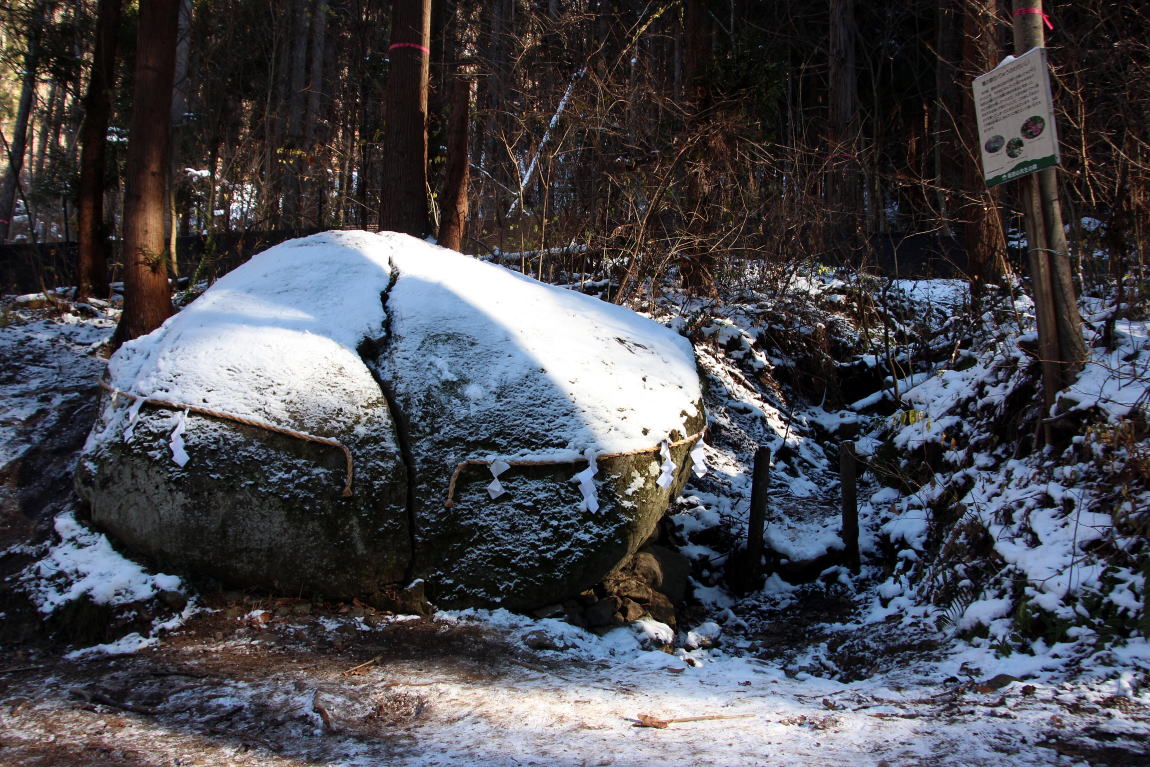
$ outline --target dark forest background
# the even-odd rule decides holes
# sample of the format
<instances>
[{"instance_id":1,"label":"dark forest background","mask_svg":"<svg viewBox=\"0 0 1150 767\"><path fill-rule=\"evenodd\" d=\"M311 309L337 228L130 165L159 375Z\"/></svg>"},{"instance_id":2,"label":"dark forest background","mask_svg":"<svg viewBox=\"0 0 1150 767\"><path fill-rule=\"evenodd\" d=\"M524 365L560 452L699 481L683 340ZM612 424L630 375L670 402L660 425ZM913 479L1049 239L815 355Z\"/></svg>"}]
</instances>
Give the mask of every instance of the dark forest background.
<instances>
[{"instance_id":1,"label":"dark forest background","mask_svg":"<svg viewBox=\"0 0 1150 767\"><path fill-rule=\"evenodd\" d=\"M615 268L619 300L634 294L649 276L676 269L686 285L705 294L748 258L780 264L821 263L950 270L989 280L1011 267L1008 246L1023 227L1011 186L986 190L978 166L970 81L1011 53L1009 4L988 0L909 0L900 3L772 0L435 0L431 8L427 186L432 232L453 215L464 214L463 251L477 254L563 252L523 264L532 271L565 260L575 268L592 259ZM330 228L380 228L381 201L399 192L386 139L392 10L389 0L181 0L171 124L169 224L184 270L209 275L236 254L235 244ZM1142 4L1089 1L1047 3L1048 33L1062 146L1060 189L1076 267L1120 276L1143 266L1150 181L1150 8ZM10 243L54 243L35 251L7 251L5 280L14 281L19 260L49 283L67 279L67 243L76 237L82 138L101 4L94 0L9 0L0 12L0 108L5 170L0 209ZM119 238L138 10L126 1L116 22L105 165L98 191L109 241ZM463 167L463 200L455 199Z\"/></svg>"}]
</instances>

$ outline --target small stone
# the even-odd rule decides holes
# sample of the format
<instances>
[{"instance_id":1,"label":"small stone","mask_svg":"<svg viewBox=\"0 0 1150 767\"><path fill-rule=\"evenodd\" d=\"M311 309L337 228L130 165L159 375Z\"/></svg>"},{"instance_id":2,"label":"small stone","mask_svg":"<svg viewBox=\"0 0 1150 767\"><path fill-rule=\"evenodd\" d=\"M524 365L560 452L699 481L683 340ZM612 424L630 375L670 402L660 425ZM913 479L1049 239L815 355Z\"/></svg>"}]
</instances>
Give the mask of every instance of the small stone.
<instances>
[{"instance_id":1,"label":"small stone","mask_svg":"<svg viewBox=\"0 0 1150 767\"><path fill-rule=\"evenodd\" d=\"M553 604L534 610L531 614L537 619L556 618L564 615L565 609L563 604Z\"/></svg>"},{"instance_id":2,"label":"small stone","mask_svg":"<svg viewBox=\"0 0 1150 767\"><path fill-rule=\"evenodd\" d=\"M534 630L526 633L523 637L523 641L526 646L533 650L539 651L548 650L557 650L561 649L556 642L553 636L547 632L542 630Z\"/></svg>"},{"instance_id":3,"label":"small stone","mask_svg":"<svg viewBox=\"0 0 1150 767\"><path fill-rule=\"evenodd\" d=\"M588 608L584 612L585 618L588 626L596 627L613 625L615 622L614 617L621 605L621 600L617 597L612 596L601 600Z\"/></svg>"},{"instance_id":4,"label":"small stone","mask_svg":"<svg viewBox=\"0 0 1150 767\"><path fill-rule=\"evenodd\" d=\"M628 579L620 584L618 589L615 593L624 598L632 600L636 602L647 603L651 602L656 592L651 586L637 579Z\"/></svg>"},{"instance_id":5,"label":"small stone","mask_svg":"<svg viewBox=\"0 0 1150 767\"><path fill-rule=\"evenodd\" d=\"M1017 677L1004 673L1000 673L982 683L979 687L979 692L987 692L1001 689L1015 682L1019 681Z\"/></svg>"},{"instance_id":6,"label":"small stone","mask_svg":"<svg viewBox=\"0 0 1150 767\"><path fill-rule=\"evenodd\" d=\"M647 613L655 620L673 627L677 627L676 615L674 607L669 598L659 592L654 592L651 600L646 606Z\"/></svg>"},{"instance_id":7,"label":"small stone","mask_svg":"<svg viewBox=\"0 0 1150 767\"><path fill-rule=\"evenodd\" d=\"M170 590L162 590L157 596L160 601L174 611L181 612L187 607L188 599L186 595L178 591Z\"/></svg>"},{"instance_id":8,"label":"small stone","mask_svg":"<svg viewBox=\"0 0 1150 767\"><path fill-rule=\"evenodd\" d=\"M622 623L628 623L640 619L646 612L643 606L629 599L624 599L622 606L618 613Z\"/></svg>"}]
</instances>

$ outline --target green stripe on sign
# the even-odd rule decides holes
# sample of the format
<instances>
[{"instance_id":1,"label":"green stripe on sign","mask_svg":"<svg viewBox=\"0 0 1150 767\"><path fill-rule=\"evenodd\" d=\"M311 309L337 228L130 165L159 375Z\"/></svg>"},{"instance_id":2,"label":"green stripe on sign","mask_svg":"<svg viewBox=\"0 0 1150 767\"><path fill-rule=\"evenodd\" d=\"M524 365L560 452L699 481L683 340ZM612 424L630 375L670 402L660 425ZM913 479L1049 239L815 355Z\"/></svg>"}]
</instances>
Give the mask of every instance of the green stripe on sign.
<instances>
[{"instance_id":1,"label":"green stripe on sign","mask_svg":"<svg viewBox=\"0 0 1150 767\"><path fill-rule=\"evenodd\" d=\"M1045 168L1054 166L1058 164L1058 155L1052 155L1023 161L1009 170L986 180L986 185L990 187L1002 183L1013 180Z\"/></svg>"}]
</instances>

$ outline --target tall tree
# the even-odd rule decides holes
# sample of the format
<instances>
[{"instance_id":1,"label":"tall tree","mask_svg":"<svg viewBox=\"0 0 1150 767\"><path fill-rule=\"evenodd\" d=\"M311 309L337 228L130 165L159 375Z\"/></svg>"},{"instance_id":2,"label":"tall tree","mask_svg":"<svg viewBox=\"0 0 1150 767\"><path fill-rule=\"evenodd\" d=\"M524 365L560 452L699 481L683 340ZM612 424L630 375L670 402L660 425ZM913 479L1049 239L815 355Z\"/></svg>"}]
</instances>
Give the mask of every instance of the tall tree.
<instances>
[{"instance_id":1,"label":"tall tree","mask_svg":"<svg viewBox=\"0 0 1150 767\"><path fill-rule=\"evenodd\" d=\"M126 164L123 241L125 296L124 310L111 343L115 346L155 330L172 313L168 275L169 257L165 235L165 207L170 155L170 123L175 67L180 0L148 0L141 3L138 27L133 104Z\"/></svg>"},{"instance_id":2,"label":"tall tree","mask_svg":"<svg viewBox=\"0 0 1150 767\"><path fill-rule=\"evenodd\" d=\"M386 120L384 138L385 153L388 160L381 188L380 228L424 237L431 233L427 197L427 135L431 10L431 0L393 0L391 41L389 52L391 62L386 94Z\"/></svg>"},{"instance_id":3,"label":"tall tree","mask_svg":"<svg viewBox=\"0 0 1150 767\"><path fill-rule=\"evenodd\" d=\"M684 229L689 236L679 262L681 280L685 288L694 293L711 296L717 294L715 283L716 257L705 236L714 226L710 213L713 180L711 162L715 158L714 146L699 137L707 130L706 115L713 103L708 72L712 62L713 30L710 16L703 0L687 0L684 13L685 39L684 62L686 129L691 136L687 140L694 150L687 159L688 172Z\"/></svg>"},{"instance_id":4,"label":"tall tree","mask_svg":"<svg viewBox=\"0 0 1150 767\"><path fill-rule=\"evenodd\" d=\"M964 92L963 116L959 124L964 151L962 201L956 213L962 224L964 249L967 260L967 270L973 293L979 296L982 285L995 282L1002 276L1002 265L1005 259L1005 243L994 197L984 186L978 159L979 155L973 94L969 87ZM1001 48L997 38L998 14L998 0L963 0L962 53L963 68L969 82L972 78L989 70L996 64Z\"/></svg>"},{"instance_id":5,"label":"tall tree","mask_svg":"<svg viewBox=\"0 0 1150 767\"><path fill-rule=\"evenodd\" d=\"M1055 405L1058 392L1071 383L1082 369L1089 355L1084 341L1062 216L1055 168L1049 167L1021 178L1029 242L1028 255L1038 323L1039 345L1043 368L1045 403L1048 409ZM1019 56L1033 48L1045 46L1044 17L1041 0L1012 0L1014 53Z\"/></svg>"},{"instance_id":6,"label":"tall tree","mask_svg":"<svg viewBox=\"0 0 1150 767\"><path fill-rule=\"evenodd\" d=\"M438 241L444 247L454 250L462 249L469 207L468 194L470 166L469 139L471 89L472 81L458 72L452 80L450 94L450 115L447 130L447 151L441 219Z\"/></svg>"},{"instance_id":7,"label":"tall tree","mask_svg":"<svg viewBox=\"0 0 1150 767\"><path fill-rule=\"evenodd\" d=\"M23 79L19 104L11 141L7 143L7 171L0 185L0 244L8 239L17 189L20 184L20 176L25 158L28 130L35 94L37 73L40 60L42 34L51 9L55 5L54 0L35 0L28 22L27 45L25 50Z\"/></svg>"},{"instance_id":8,"label":"tall tree","mask_svg":"<svg viewBox=\"0 0 1150 767\"><path fill-rule=\"evenodd\" d=\"M828 136L829 164L827 199L831 214L830 231L835 247L849 245L851 238L858 232L858 221L861 204L857 133L858 129L858 104L856 58L856 29L854 0L829 0Z\"/></svg>"},{"instance_id":9,"label":"tall tree","mask_svg":"<svg viewBox=\"0 0 1150 767\"><path fill-rule=\"evenodd\" d=\"M84 104L85 112L81 135L81 154L78 199L78 238L79 242L77 300L84 301L95 291L102 293L107 290L107 240L104 221L103 204L107 129L109 120L114 77L116 40L122 8L122 0L99 0L92 68Z\"/></svg>"}]
</instances>

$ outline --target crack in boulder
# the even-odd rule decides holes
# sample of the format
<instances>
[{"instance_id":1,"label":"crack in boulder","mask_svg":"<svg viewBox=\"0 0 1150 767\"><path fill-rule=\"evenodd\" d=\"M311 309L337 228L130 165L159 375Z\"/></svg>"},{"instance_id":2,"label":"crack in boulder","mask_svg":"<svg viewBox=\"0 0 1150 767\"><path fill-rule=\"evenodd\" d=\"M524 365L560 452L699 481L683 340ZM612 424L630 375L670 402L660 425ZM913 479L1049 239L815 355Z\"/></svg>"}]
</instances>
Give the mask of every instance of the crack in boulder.
<instances>
[{"instance_id":1,"label":"crack in boulder","mask_svg":"<svg viewBox=\"0 0 1150 767\"><path fill-rule=\"evenodd\" d=\"M424 594L439 606L527 609L563 601L592 587L645 544L690 471L689 453L705 422L694 355L686 339L627 310L393 233L333 232L278 245L226 276L154 334L122 348L108 365L114 387L276 424L339 441L355 455L356 483L352 498L333 497L327 479L338 468L329 449L243 424L187 414L180 462L174 462L169 440L179 414L152 409L133 412L108 396L81 461L77 484L97 525L164 567L210 576L231 585L421 610ZM595 507L572 481L572 467L590 453L596 455ZM503 459L499 494L490 493L489 465L455 468L486 457ZM670 453L661 460L649 447L665 439Z\"/></svg>"}]
</instances>

